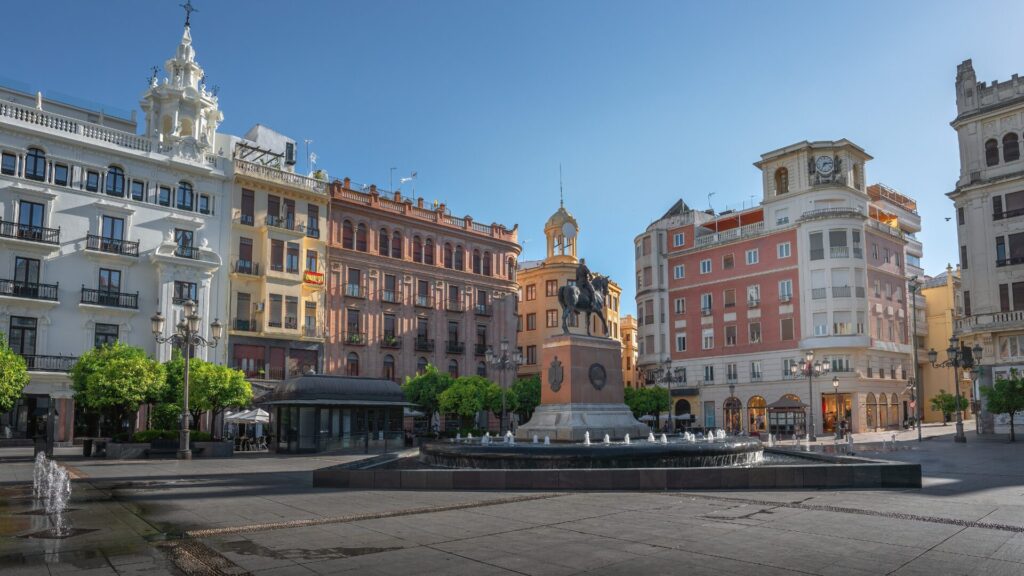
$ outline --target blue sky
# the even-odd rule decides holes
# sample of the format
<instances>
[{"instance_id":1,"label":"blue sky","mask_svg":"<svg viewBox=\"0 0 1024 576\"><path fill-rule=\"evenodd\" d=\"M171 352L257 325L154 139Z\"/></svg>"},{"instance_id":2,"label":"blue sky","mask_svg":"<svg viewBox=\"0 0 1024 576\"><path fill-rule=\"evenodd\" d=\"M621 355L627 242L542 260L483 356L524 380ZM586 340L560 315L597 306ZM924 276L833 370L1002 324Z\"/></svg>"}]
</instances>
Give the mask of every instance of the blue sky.
<instances>
[{"instance_id":1,"label":"blue sky","mask_svg":"<svg viewBox=\"0 0 1024 576\"><path fill-rule=\"evenodd\" d=\"M592 268L612 275L624 288L623 312L634 309L632 238L680 197L694 207L706 208L711 191L715 209L735 208L761 192L759 172L751 165L760 154L802 140L850 138L876 158L867 169L868 182L883 182L918 200L921 206L926 272L936 274L956 258L951 204L943 194L953 188L959 169L956 135L948 124L955 114L953 82L957 63L972 57L979 81L1006 80L1024 69L1020 2L713 2L441 1L293 2L196 0L192 31L198 59L220 92L225 132L240 134L259 122L300 140L307 138L330 176L388 185L389 168L396 167L395 177L417 170L416 195L447 202L455 214L519 225L525 259L543 257L543 222L557 208L559 163L563 166L566 205L581 223L580 251ZM33 4L38 15L4 28L5 45L23 47L9 53L0 75L51 94L68 94L119 109L136 109L150 68L169 58L182 32L181 0L83 2L79 0Z\"/></svg>"}]
</instances>

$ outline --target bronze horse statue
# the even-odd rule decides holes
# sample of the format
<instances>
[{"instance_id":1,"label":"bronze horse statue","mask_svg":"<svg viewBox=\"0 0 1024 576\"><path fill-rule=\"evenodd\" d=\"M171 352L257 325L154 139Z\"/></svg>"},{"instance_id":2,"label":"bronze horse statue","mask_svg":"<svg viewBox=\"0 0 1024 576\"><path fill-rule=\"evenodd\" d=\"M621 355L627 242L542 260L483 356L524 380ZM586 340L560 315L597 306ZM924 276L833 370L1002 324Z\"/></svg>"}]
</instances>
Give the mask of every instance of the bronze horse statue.
<instances>
[{"instance_id":1,"label":"bronze horse statue","mask_svg":"<svg viewBox=\"0 0 1024 576\"><path fill-rule=\"evenodd\" d=\"M579 286L573 285L561 286L558 291L558 300L562 309L562 329L565 334L569 334L568 319L570 314L586 313L586 321L587 335L591 336L590 323L591 314L596 314L601 321L604 328L604 335L608 337L609 331L604 312L605 300L608 292L609 280L607 276L595 275L591 283L594 289L594 294L593 298L583 292Z\"/></svg>"}]
</instances>

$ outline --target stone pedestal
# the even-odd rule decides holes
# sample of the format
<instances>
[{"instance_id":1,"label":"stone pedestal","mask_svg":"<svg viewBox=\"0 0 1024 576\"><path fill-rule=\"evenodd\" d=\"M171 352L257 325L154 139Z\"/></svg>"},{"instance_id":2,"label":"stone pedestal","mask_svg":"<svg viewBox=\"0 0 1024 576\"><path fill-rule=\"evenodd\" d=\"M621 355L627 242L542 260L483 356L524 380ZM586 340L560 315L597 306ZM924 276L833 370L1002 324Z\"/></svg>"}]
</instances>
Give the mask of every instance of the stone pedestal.
<instances>
[{"instance_id":1,"label":"stone pedestal","mask_svg":"<svg viewBox=\"0 0 1024 576\"><path fill-rule=\"evenodd\" d=\"M542 439L546 435L553 441L582 441L589 430L592 442L600 442L605 434L618 441L628 434L633 438L646 437L650 431L648 426L636 420L631 411L624 403L624 385L622 380L620 343L614 339L571 334L552 337L545 343L541 352L541 405L535 410L531 420L517 429L517 438L528 441L535 434Z\"/></svg>"}]
</instances>

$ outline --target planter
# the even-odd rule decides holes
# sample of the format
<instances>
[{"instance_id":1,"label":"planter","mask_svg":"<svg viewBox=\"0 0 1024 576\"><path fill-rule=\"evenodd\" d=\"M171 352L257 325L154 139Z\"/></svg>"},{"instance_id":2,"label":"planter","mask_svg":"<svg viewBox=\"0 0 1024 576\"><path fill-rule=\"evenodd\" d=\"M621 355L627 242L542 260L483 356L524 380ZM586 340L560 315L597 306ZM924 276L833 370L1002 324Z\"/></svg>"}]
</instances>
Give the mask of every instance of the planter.
<instances>
[{"instance_id":1,"label":"planter","mask_svg":"<svg viewBox=\"0 0 1024 576\"><path fill-rule=\"evenodd\" d=\"M108 459L146 459L150 447L150 443L135 443L107 442L105 449L105 457Z\"/></svg>"}]
</instances>

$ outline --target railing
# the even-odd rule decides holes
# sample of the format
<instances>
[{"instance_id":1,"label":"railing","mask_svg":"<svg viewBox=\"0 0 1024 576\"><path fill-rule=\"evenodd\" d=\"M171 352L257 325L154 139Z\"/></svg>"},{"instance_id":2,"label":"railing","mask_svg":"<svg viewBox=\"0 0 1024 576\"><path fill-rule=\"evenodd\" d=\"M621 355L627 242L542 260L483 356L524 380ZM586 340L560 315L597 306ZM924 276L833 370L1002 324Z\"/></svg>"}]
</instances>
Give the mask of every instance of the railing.
<instances>
[{"instance_id":1,"label":"railing","mask_svg":"<svg viewBox=\"0 0 1024 576\"><path fill-rule=\"evenodd\" d=\"M434 340L432 339L417 337L414 343L414 347L415 351L432 352L434 349Z\"/></svg>"},{"instance_id":2,"label":"railing","mask_svg":"<svg viewBox=\"0 0 1024 576\"><path fill-rule=\"evenodd\" d=\"M830 249L830 258L845 258L849 257L849 248L846 246L831 246Z\"/></svg>"},{"instance_id":3,"label":"railing","mask_svg":"<svg viewBox=\"0 0 1024 576\"><path fill-rule=\"evenodd\" d=\"M483 316L492 316L492 309L491 305L487 304L476 304L474 307L474 311L476 315Z\"/></svg>"},{"instance_id":4,"label":"railing","mask_svg":"<svg viewBox=\"0 0 1024 576\"><path fill-rule=\"evenodd\" d=\"M465 349L465 345L463 342L448 340L446 343L446 352L450 354L463 354Z\"/></svg>"},{"instance_id":5,"label":"railing","mask_svg":"<svg viewBox=\"0 0 1024 576\"><path fill-rule=\"evenodd\" d=\"M366 333L354 330L343 332L343 343L348 345L361 346L366 344Z\"/></svg>"},{"instance_id":6,"label":"railing","mask_svg":"<svg viewBox=\"0 0 1024 576\"><path fill-rule=\"evenodd\" d=\"M297 223L294 218L282 218L278 216L267 215L264 222L269 226L277 228L301 233L305 233L305 225Z\"/></svg>"},{"instance_id":7,"label":"railing","mask_svg":"<svg viewBox=\"0 0 1024 576\"><path fill-rule=\"evenodd\" d=\"M25 359L28 370L32 371L55 372L69 372L78 360L78 356L48 355L30 355L22 354L21 356Z\"/></svg>"},{"instance_id":8,"label":"railing","mask_svg":"<svg viewBox=\"0 0 1024 576\"><path fill-rule=\"evenodd\" d=\"M487 351L487 344L475 343L474 346L474 355L479 356L485 356Z\"/></svg>"},{"instance_id":9,"label":"railing","mask_svg":"<svg viewBox=\"0 0 1024 576\"><path fill-rule=\"evenodd\" d=\"M182 305L187 301L191 300L198 306L199 302L198 298L194 298L180 297L174 296L176 297L172 297L172 303L175 305Z\"/></svg>"},{"instance_id":10,"label":"railing","mask_svg":"<svg viewBox=\"0 0 1024 576\"><path fill-rule=\"evenodd\" d=\"M311 338L318 338L323 336L322 332L318 328L315 324L305 324L303 330L303 336Z\"/></svg>"},{"instance_id":11,"label":"railing","mask_svg":"<svg viewBox=\"0 0 1024 576\"><path fill-rule=\"evenodd\" d=\"M760 299L748 299L747 304L748 308L755 308L759 307L760 303Z\"/></svg>"},{"instance_id":12,"label":"railing","mask_svg":"<svg viewBox=\"0 0 1024 576\"><path fill-rule=\"evenodd\" d=\"M851 286L832 286L832 298L851 297Z\"/></svg>"},{"instance_id":13,"label":"railing","mask_svg":"<svg viewBox=\"0 0 1024 576\"><path fill-rule=\"evenodd\" d=\"M1011 265L1016 265L1024 263L1024 257L1010 257L1012 258L998 259L995 261L996 267L1003 267Z\"/></svg>"},{"instance_id":14,"label":"railing","mask_svg":"<svg viewBox=\"0 0 1024 576\"><path fill-rule=\"evenodd\" d=\"M875 229L901 239L905 239L905 234L899 229L870 218L866 221L869 227L875 228Z\"/></svg>"},{"instance_id":15,"label":"railing","mask_svg":"<svg viewBox=\"0 0 1024 576\"><path fill-rule=\"evenodd\" d=\"M134 294L87 288L83 286L81 294L81 303L86 304L113 307L131 309L138 309L138 291Z\"/></svg>"},{"instance_id":16,"label":"railing","mask_svg":"<svg viewBox=\"0 0 1024 576\"><path fill-rule=\"evenodd\" d=\"M298 325L299 326L297 317L288 317L286 316L284 320L284 329L298 329Z\"/></svg>"},{"instance_id":17,"label":"railing","mask_svg":"<svg viewBox=\"0 0 1024 576\"><path fill-rule=\"evenodd\" d=\"M431 296L421 294L417 294L414 298L414 304L416 307L427 308L433 308L433 300Z\"/></svg>"},{"instance_id":18,"label":"railing","mask_svg":"<svg viewBox=\"0 0 1024 576\"><path fill-rule=\"evenodd\" d=\"M90 139L106 142L129 149L150 152L152 147L151 141L144 137L131 133L121 131L26 106L9 102L0 102L0 117L4 117L62 132L80 135Z\"/></svg>"},{"instance_id":19,"label":"railing","mask_svg":"<svg viewBox=\"0 0 1024 576\"><path fill-rule=\"evenodd\" d=\"M255 219L253 214L239 214L238 218L236 221L242 225L250 226L254 226Z\"/></svg>"},{"instance_id":20,"label":"railing","mask_svg":"<svg viewBox=\"0 0 1024 576\"><path fill-rule=\"evenodd\" d=\"M698 386L702 386L713 385L715 382L714 378L709 380L698 380L698 383L697 381Z\"/></svg>"},{"instance_id":21,"label":"railing","mask_svg":"<svg viewBox=\"0 0 1024 576\"><path fill-rule=\"evenodd\" d=\"M381 348L392 349L401 349L401 338L396 336L392 335L385 334L383 338L380 342Z\"/></svg>"},{"instance_id":22,"label":"railing","mask_svg":"<svg viewBox=\"0 0 1024 576\"><path fill-rule=\"evenodd\" d=\"M9 221L0 221L0 237L13 238L34 242L57 245L60 243L60 228L54 229L37 226L33 226Z\"/></svg>"},{"instance_id":23,"label":"railing","mask_svg":"<svg viewBox=\"0 0 1024 576\"><path fill-rule=\"evenodd\" d=\"M743 238L749 238L762 235L766 232L763 221L724 231L697 237L694 243L694 247L704 247Z\"/></svg>"},{"instance_id":24,"label":"railing","mask_svg":"<svg viewBox=\"0 0 1024 576\"><path fill-rule=\"evenodd\" d=\"M812 288L811 293L811 297L815 300L820 299L824 299L826 296L826 288Z\"/></svg>"},{"instance_id":25,"label":"railing","mask_svg":"<svg viewBox=\"0 0 1024 576\"><path fill-rule=\"evenodd\" d=\"M380 301L387 303L397 304L401 302L401 293L399 290L391 289L384 289L380 291Z\"/></svg>"},{"instance_id":26,"label":"railing","mask_svg":"<svg viewBox=\"0 0 1024 576\"><path fill-rule=\"evenodd\" d=\"M320 238L320 229L318 228L306 227L306 236L311 238L318 239Z\"/></svg>"},{"instance_id":27,"label":"railing","mask_svg":"<svg viewBox=\"0 0 1024 576\"><path fill-rule=\"evenodd\" d=\"M235 158L235 169L238 173L268 181L279 183L321 194L326 193L326 183L320 180L281 170L275 167L263 165Z\"/></svg>"},{"instance_id":28,"label":"railing","mask_svg":"<svg viewBox=\"0 0 1024 576\"><path fill-rule=\"evenodd\" d=\"M199 248L191 246L184 246L180 245L176 247L174 254L179 257L191 259L195 260L199 258Z\"/></svg>"},{"instance_id":29,"label":"railing","mask_svg":"<svg viewBox=\"0 0 1024 576\"><path fill-rule=\"evenodd\" d=\"M345 296L355 298L366 298L366 287L362 285L349 283L345 287Z\"/></svg>"},{"instance_id":30,"label":"railing","mask_svg":"<svg viewBox=\"0 0 1024 576\"><path fill-rule=\"evenodd\" d=\"M233 329L238 331L255 332L259 331L257 319L252 318L246 319L236 318L232 320L231 325Z\"/></svg>"},{"instance_id":31,"label":"railing","mask_svg":"<svg viewBox=\"0 0 1024 576\"><path fill-rule=\"evenodd\" d=\"M780 303L788 303L792 301L792 294L787 293L783 293L779 295L779 299Z\"/></svg>"},{"instance_id":32,"label":"railing","mask_svg":"<svg viewBox=\"0 0 1024 576\"><path fill-rule=\"evenodd\" d=\"M275 272L284 272L284 264L282 263L275 262L271 262L270 267L270 271Z\"/></svg>"},{"instance_id":33,"label":"railing","mask_svg":"<svg viewBox=\"0 0 1024 576\"><path fill-rule=\"evenodd\" d=\"M802 213L800 219L805 220L823 218L858 217L863 217L864 213L860 208L848 207L830 207L826 208L819 208L806 211Z\"/></svg>"},{"instance_id":34,"label":"railing","mask_svg":"<svg viewBox=\"0 0 1024 576\"><path fill-rule=\"evenodd\" d=\"M259 276L261 275L259 263L248 260L236 260L232 269L235 273L255 276Z\"/></svg>"},{"instance_id":35,"label":"railing","mask_svg":"<svg viewBox=\"0 0 1024 576\"><path fill-rule=\"evenodd\" d=\"M39 300L57 301L58 297L58 284L45 284L6 279L0 279L0 295L9 296Z\"/></svg>"},{"instance_id":36,"label":"railing","mask_svg":"<svg viewBox=\"0 0 1024 576\"><path fill-rule=\"evenodd\" d=\"M1024 324L1024 310L1018 310L1006 312L978 314L955 319L955 332L967 331L975 328L990 327L988 328L1009 327L1009 326L1018 327Z\"/></svg>"},{"instance_id":37,"label":"railing","mask_svg":"<svg viewBox=\"0 0 1024 576\"><path fill-rule=\"evenodd\" d=\"M457 300L452 300L448 299L450 300L446 300L446 310L456 312L463 312L463 305L461 301Z\"/></svg>"},{"instance_id":38,"label":"railing","mask_svg":"<svg viewBox=\"0 0 1024 576\"><path fill-rule=\"evenodd\" d=\"M701 308L701 316L708 316L712 315L712 309L710 308Z\"/></svg>"},{"instance_id":39,"label":"railing","mask_svg":"<svg viewBox=\"0 0 1024 576\"><path fill-rule=\"evenodd\" d=\"M108 253L138 257L139 253L139 242L101 236L88 233L87 238L86 249Z\"/></svg>"},{"instance_id":40,"label":"railing","mask_svg":"<svg viewBox=\"0 0 1024 576\"><path fill-rule=\"evenodd\" d=\"M763 374L759 373L755 374L751 374L750 378L751 382L759 382L763 380Z\"/></svg>"},{"instance_id":41,"label":"railing","mask_svg":"<svg viewBox=\"0 0 1024 576\"><path fill-rule=\"evenodd\" d=\"M1001 212L997 213L993 213L993 220L996 221L1015 217L1019 216L1024 215L1024 208L1018 209L1008 210Z\"/></svg>"}]
</instances>

